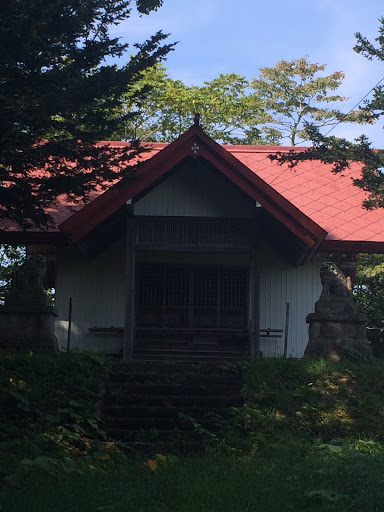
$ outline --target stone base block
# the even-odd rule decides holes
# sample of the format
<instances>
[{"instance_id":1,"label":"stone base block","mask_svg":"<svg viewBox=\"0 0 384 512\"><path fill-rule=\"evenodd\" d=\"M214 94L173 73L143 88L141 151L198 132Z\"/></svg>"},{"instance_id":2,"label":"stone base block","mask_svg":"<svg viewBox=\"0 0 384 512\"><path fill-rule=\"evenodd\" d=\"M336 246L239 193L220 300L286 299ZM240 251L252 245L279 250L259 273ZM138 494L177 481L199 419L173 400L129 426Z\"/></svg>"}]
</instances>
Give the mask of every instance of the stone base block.
<instances>
[{"instance_id":1,"label":"stone base block","mask_svg":"<svg viewBox=\"0 0 384 512\"><path fill-rule=\"evenodd\" d=\"M359 312L356 301L354 297L340 297L331 296L327 297L323 297L315 303L315 314L327 316L329 318L350 317L350 321L354 316L363 316Z\"/></svg>"},{"instance_id":2,"label":"stone base block","mask_svg":"<svg viewBox=\"0 0 384 512\"><path fill-rule=\"evenodd\" d=\"M344 358L348 358L352 355L360 355L363 360L370 361L374 360L371 347L366 336L366 316L359 313L354 297L345 297L329 296L327 297L322 297L315 303L315 313L311 313L307 316L306 320L309 325L309 341L304 354L306 356L316 358L324 358L338 361Z\"/></svg>"},{"instance_id":3,"label":"stone base block","mask_svg":"<svg viewBox=\"0 0 384 512\"><path fill-rule=\"evenodd\" d=\"M17 352L26 352L30 351L37 352L52 352L58 350L58 343L55 335L54 324L54 313L52 308L47 307L42 311L13 311L9 308L5 306L0 309L0 349Z\"/></svg>"},{"instance_id":4,"label":"stone base block","mask_svg":"<svg viewBox=\"0 0 384 512\"><path fill-rule=\"evenodd\" d=\"M314 358L324 358L336 361L360 354L362 359L370 362L374 360L371 347L366 337L366 323L363 321L352 321L318 318L316 314L310 314L307 319L309 326L309 341L304 354L306 356Z\"/></svg>"}]
</instances>

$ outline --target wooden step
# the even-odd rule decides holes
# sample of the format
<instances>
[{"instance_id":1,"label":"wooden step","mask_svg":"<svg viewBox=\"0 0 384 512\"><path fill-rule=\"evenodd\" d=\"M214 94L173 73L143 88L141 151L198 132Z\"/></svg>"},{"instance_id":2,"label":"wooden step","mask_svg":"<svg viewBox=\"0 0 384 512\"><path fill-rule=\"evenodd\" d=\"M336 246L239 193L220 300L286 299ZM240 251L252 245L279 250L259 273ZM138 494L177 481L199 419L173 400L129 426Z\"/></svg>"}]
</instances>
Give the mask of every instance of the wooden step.
<instances>
[{"instance_id":1,"label":"wooden step","mask_svg":"<svg viewBox=\"0 0 384 512\"><path fill-rule=\"evenodd\" d=\"M199 355L204 354L225 354L229 353L240 354L244 354L246 351L240 348L236 349L231 348L221 349L217 347L203 347L199 346L198 348L190 347L183 348L171 346L153 346L149 345L151 346L145 347L138 346L134 348L134 353L143 352L159 352L180 353L187 353Z\"/></svg>"},{"instance_id":2,"label":"wooden step","mask_svg":"<svg viewBox=\"0 0 384 512\"><path fill-rule=\"evenodd\" d=\"M200 425L205 429L214 432L220 431L225 427L232 426L234 422L233 418L208 420L209 419L199 419L191 417L180 418L148 417L134 417L130 418L124 417L103 417L104 427L107 431L118 429L119 430L144 430L155 429L159 431L169 431L173 430L186 432L195 431L196 429L196 425Z\"/></svg>"},{"instance_id":3,"label":"wooden step","mask_svg":"<svg viewBox=\"0 0 384 512\"><path fill-rule=\"evenodd\" d=\"M198 418L204 418L211 417L224 418L233 415L233 410L229 407L214 408L210 407L207 409L202 407L198 407L156 406L131 406L113 405L104 407L103 413L105 417L110 417L131 418L136 417L140 418L149 417L156 417L179 418L181 414Z\"/></svg>"},{"instance_id":4,"label":"wooden step","mask_svg":"<svg viewBox=\"0 0 384 512\"><path fill-rule=\"evenodd\" d=\"M160 395L156 396L150 395L141 395L138 400L137 396L124 394L120 396L106 397L106 405L133 406L141 403L151 407L163 406L170 407L187 407L200 406L206 408L210 407L214 408L229 407L240 407L244 404L244 400L240 395L226 396L221 395L201 396L166 395Z\"/></svg>"},{"instance_id":5,"label":"wooden step","mask_svg":"<svg viewBox=\"0 0 384 512\"><path fill-rule=\"evenodd\" d=\"M231 369L208 363L201 364L160 362L155 363L133 362L128 365L114 364L107 383L102 416L107 433L112 439L123 442L127 449L138 451L147 451L159 447L155 453L167 452L187 446L201 447L202 440L216 437L223 434L226 429L234 427L239 421L236 417L234 408L243 407L241 367Z\"/></svg>"},{"instance_id":6,"label":"wooden step","mask_svg":"<svg viewBox=\"0 0 384 512\"><path fill-rule=\"evenodd\" d=\"M112 365L110 374L112 375L116 373L121 374L134 374L138 373L151 374L163 374L165 373L169 375L179 374L188 375L193 374L204 375L233 375L237 376L242 374L242 368L241 364L230 367L223 366L223 362L218 363L216 362L211 363L204 361L190 362L168 361L147 362L143 361L132 360L124 363L120 362L116 362ZM246 361L242 361L242 363L246 363Z\"/></svg>"},{"instance_id":7,"label":"wooden step","mask_svg":"<svg viewBox=\"0 0 384 512\"><path fill-rule=\"evenodd\" d=\"M217 362L230 361L239 361L247 359L247 351L241 348L236 349L230 348L223 349L214 346L193 348L189 346L185 348L170 346L149 345L145 347L138 345L133 352L133 359L137 360L155 361L170 360L190 362L205 361Z\"/></svg>"},{"instance_id":8,"label":"wooden step","mask_svg":"<svg viewBox=\"0 0 384 512\"><path fill-rule=\"evenodd\" d=\"M108 433L111 438L117 441L127 442L131 443L133 442L146 443L150 442L155 443L161 442L169 445L182 442L187 443L194 442L198 442L202 440L202 432L192 431L164 430L153 429L145 431L141 429L133 430L115 428L108 430Z\"/></svg>"},{"instance_id":9,"label":"wooden step","mask_svg":"<svg viewBox=\"0 0 384 512\"><path fill-rule=\"evenodd\" d=\"M121 448L125 452L137 455L145 455L148 457L153 457L157 454L168 454L187 455L194 454L203 450L204 448L204 443L203 439L197 440L187 439L183 439L163 441L145 442L130 441L125 439L124 444Z\"/></svg>"},{"instance_id":10,"label":"wooden step","mask_svg":"<svg viewBox=\"0 0 384 512\"><path fill-rule=\"evenodd\" d=\"M240 355L226 354L228 355L218 354L202 355L179 353L169 353L165 352L159 353L157 352L149 353L144 352L144 353L133 353L133 359L137 361L156 362L168 361L189 362L204 362L215 363L219 364L224 362L240 362L246 358Z\"/></svg>"},{"instance_id":11,"label":"wooden step","mask_svg":"<svg viewBox=\"0 0 384 512\"><path fill-rule=\"evenodd\" d=\"M241 385L214 383L210 384L175 384L141 383L128 382L116 384L106 392L111 394L115 393L124 394L129 394L137 396L142 395L149 395L153 396L160 395L164 395L201 396L220 395L229 396L240 393L241 389Z\"/></svg>"},{"instance_id":12,"label":"wooden step","mask_svg":"<svg viewBox=\"0 0 384 512\"><path fill-rule=\"evenodd\" d=\"M150 373L114 373L109 376L109 383L150 383L150 382L158 384L201 384L210 385L214 384L229 385L239 385L239 376L235 375L226 375L210 374L206 375L198 374L170 374L172 375L164 374L157 374L152 372Z\"/></svg>"}]
</instances>

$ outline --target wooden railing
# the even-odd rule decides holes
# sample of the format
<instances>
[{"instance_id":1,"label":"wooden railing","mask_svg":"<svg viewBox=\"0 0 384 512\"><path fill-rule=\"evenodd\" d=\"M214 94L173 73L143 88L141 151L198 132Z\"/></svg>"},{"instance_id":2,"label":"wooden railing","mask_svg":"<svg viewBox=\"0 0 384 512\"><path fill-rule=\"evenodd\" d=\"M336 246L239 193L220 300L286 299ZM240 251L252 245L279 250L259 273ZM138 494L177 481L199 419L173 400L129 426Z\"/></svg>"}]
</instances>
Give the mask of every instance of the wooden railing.
<instances>
[{"instance_id":1,"label":"wooden railing","mask_svg":"<svg viewBox=\"0 0 384 512\"><path fill-rule=\"evenodd\" d=\"M137 218L137 232L136 243L138 247L154 246L159 247L164 246L197 247L239 247L248 246L252 230L250 227L250 221L246 219L204 219L204 220L173 218Z\"/></svg>"},{"instance_id":2,"label":"wooden railing","mask_svg":"<svg viewBox=\"0 0 384 512\"><path fill-rule=\"evenodd\" d=\"M144 327L137 327L135 332L145 333L154 333L193 334L207 334L242 335L248 335L249 331L245 329L203 328L170 328L166 327L162 328ZM111 327L92 327L87 330L92 333L107 333L124 334L124 328L122 327L109 326ZM259 336L265 338L282 338L283 329L277 329L267 328L259 330Z\"/></svg>"}]
</instances>

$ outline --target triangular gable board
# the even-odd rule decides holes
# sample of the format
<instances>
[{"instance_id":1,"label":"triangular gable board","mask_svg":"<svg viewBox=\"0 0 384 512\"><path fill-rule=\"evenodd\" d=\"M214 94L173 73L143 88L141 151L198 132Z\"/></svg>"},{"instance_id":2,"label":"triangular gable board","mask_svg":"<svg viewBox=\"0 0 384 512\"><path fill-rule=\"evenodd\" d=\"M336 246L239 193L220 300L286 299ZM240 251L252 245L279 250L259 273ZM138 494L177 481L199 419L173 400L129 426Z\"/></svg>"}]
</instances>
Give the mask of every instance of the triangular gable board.
<instances>
[{"instance_id":1,"label":"triangular gable board","mask_svg":"<svg viewBox=\"0 0 384 512\"><path fill-rule=\"evenodd\" d=\"M138 198L134 204L134 214L139 216L202 217L213 217L252 218L255 214L256 202L252 200L214 169L204 160L191 158L183 161L176 171L170 174L159 184L142 197Z\"/></svg>"},{"instance_id":2,"label":"triangular gable board","mask_svg":"<svg viewBox=\"0 0 384 512\"><path fill-rule=\"evenodd\" d=\"M311 255L325 237L327 232L288 201L226 150L205 134L201 127L194 125L184 134L175 141L137 168L132 179L127 180L126 184L115 186L104 193L60 225L59 229L74 242L80 241L90 232L129 202L136 202L154 188L187 159L194 158L208 163L251 200L258 203L308 248L305 259Z\"/></svg>"}]
</instances>

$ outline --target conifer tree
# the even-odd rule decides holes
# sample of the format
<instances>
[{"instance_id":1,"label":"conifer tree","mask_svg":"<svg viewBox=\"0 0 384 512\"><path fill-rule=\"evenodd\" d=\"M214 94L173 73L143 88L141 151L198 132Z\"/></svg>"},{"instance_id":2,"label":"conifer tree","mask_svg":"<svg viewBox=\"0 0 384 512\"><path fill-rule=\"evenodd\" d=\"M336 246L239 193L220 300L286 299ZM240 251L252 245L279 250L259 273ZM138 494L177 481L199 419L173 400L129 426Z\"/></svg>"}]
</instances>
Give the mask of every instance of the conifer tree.
<instances>
[{"instance_id":1,"label":"conifer tree","mask_svg":"<svg viewBox=\"0 0 384 512\"><path fill-rule=\"evenodd\" d=\"M174 45L164 43L166 36L160 31L144 42L136 44L134 53L122 67L112 63L111 59L125 55L129 46L112 35L110 29L130 16L131 3L143 15L161 7L163 0L3 0L0 4L0 152L0 219L10 219L23 226L46 226L50 220L47 210L60 194L74 202L85 200L97 185L115 179L124 173L129 163L129 156L105 145L94 145L98 141L109 138L121 120L112 114L120 105L123 92L138 80L141 72L164 58ZM125 112L125 118L131 118L135 113ZM138 91L137 96L144 95L147 91Z\"/></svg>"}]
</instances>

